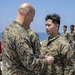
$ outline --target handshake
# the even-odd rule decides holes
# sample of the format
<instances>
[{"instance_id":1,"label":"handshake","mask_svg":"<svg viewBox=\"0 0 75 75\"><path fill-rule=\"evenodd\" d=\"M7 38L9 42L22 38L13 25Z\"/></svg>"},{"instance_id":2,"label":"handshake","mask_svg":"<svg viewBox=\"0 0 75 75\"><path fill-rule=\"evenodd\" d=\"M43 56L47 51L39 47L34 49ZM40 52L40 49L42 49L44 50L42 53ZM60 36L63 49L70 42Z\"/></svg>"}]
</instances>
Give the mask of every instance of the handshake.
<instances>
[{"instance_id":1,"label":"handshake","mask_svg":"<svg viewBox=\"0 0 75 75\"><path fill-rule=\"evenodd\" d=\"M52 56L43 55L39 55L39 59L42 60L46 60L48 62L48 66L49 65L53 64L54 60L54 57Z\"/></svg>"}]
</instances>

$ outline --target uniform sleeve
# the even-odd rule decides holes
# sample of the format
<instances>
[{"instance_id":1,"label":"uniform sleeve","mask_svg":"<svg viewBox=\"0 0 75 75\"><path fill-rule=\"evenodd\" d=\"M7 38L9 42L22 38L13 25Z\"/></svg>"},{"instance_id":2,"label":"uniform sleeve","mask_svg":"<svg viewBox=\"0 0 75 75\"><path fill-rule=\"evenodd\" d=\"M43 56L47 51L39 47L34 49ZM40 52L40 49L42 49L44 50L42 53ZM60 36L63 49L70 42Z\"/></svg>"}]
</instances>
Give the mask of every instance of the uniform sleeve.
<instances>
[{"instance_id":1,"label":"uniform sleeve","mask_svg":"<svg viewBox=\"0 0 75 75\"><path fill-rule=\"evenodd\" d=\"M74 55L73 51L70 45L68 44L70 43L64 43L66 44L62 45L60 49L61 53L61 60L64 65L65 66L67 66L70 62L72 58L73 60ZM63 58L64 58L64 59L63 60Z\"/></svg>"},{"instance_id":2,"label":"uniform sleeve","mask_svg":"<svg viewBox=\"0 0 75 75\"><path fill-rule=\"evenodd\" d=\"M33 51L30 45L29 39L26 37L22 37L21 35L19 39L19 36L16 43L17 48L16 46L17 50L17 52L19 56L21 61L26 69L30 71L35 70L39 71L44 68L44 66L48 65L47 64L47 61L46 60L42 60L38 59L34 56Z\"/></svg>"},{"instance_id":3,"label":"uniform sleeve","mask_svg":"<svg viewBox=\"0 0 75 75\"><path fill-rule=\"evenodd\" d=\"M30 37L33 50L34 54L36 55L40 55L40 50L41 46L39 38L37 34L33 34L35 35L31 35L31 37Z\"/></svg>"}]
</instances>

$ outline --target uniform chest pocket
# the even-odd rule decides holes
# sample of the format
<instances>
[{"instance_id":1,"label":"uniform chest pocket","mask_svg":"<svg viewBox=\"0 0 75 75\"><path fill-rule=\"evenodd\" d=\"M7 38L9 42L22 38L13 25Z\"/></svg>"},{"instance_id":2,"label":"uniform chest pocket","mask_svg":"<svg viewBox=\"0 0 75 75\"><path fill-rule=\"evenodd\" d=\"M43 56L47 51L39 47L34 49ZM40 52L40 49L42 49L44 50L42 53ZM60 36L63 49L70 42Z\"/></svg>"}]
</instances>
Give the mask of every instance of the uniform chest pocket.
<instances>
[{"instance_id":1,"label":"uniform chest pocket","mask_svg":"<svg viewBox=\"0 0 75 75\"><path fill-rule=\"evenodd\" d=\"M46 55L50 55L54 56L58 55L58 52L56 47L51 47L49 45L46 49Z\"/></svg>"}]
</instances>

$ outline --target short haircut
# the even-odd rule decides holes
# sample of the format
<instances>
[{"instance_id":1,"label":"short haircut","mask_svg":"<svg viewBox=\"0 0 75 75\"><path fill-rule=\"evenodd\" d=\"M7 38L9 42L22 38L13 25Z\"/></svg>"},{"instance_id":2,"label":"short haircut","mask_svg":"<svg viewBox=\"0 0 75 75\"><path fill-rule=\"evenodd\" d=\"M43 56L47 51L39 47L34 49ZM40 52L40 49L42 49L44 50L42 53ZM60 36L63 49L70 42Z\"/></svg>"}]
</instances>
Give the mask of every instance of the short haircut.
<instances>
[{"instance_id":1,"label":"short haircut","mask_svg":"<svg viewBox=\"0 0 75 75\"><path fill-rule=\"evenodd\" d=\"M51 19L53 23L61 25L60 24L60 16L58 14L54 13L55 14L48 14L45 19L46 22L48 19Z\"/></svg>"},{"instance_id":2,"label":"short haircut","mask_svg":"<svg viewBox=\"0 0 75 75\"><path fill-rule=\"evenodd\" d=\"M67 28L67 26L65 24L63 27Z\"/></svg>"},{"instance_id":3,"label":"short haircut","mask_svg":"<svg viewBox=\"0 0 75 75\"><path fill-rule=\"evenodd\" d=\"M75 28L74 27L73 23L72 25L69 26L71 27Z\"/></svg>"}]
</instances>

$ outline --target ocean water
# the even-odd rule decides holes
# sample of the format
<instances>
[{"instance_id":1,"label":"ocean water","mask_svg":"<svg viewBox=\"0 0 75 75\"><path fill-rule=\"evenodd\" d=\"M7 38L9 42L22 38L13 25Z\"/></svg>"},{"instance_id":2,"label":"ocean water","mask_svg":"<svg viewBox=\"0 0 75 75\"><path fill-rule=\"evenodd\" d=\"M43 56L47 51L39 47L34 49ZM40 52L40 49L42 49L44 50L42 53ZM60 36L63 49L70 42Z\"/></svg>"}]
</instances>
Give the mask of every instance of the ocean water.
<instances>
[{"instance_id":1,"label":"ocean water","mask_svg":"<svg viewBox=\"0 0 75 75\"><path fill-rule=\"evenodd\" d=\"M37 33L39 36L39 38L41 42L48 38L49 35L45 32L39 32Z\"/></svg>"}]
</instances>

